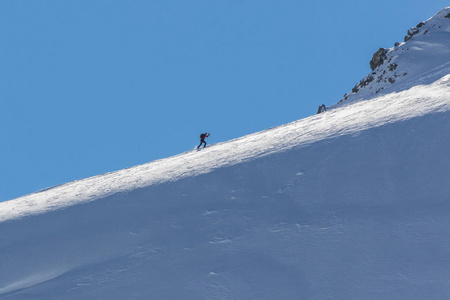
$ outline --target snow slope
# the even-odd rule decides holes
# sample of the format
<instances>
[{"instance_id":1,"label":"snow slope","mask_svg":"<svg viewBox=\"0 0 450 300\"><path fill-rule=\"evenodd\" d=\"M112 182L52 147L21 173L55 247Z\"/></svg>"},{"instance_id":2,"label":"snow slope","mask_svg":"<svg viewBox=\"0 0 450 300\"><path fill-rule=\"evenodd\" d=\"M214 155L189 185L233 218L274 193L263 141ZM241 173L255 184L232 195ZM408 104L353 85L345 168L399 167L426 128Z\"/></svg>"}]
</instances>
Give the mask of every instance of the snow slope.
<instances>
[{"instance_id":1,"label":"snow slope","mask_svg":"<svg viewBox=\"0 0 450 300\"><path fill-rule=\"evenodd\" d=\"M135 167L53 187L0 204L0 299L421 299L450 299L450 157L447 152L450 147L450 8L446 8L411 31L408 40L385 52L384 62L375 68L346 98L327 112L240 138Z\"/></svg>"},{"instance_id":2,"label":"snow slope","mask_svg":"<svg viewBox=\"0 0 450 300\"><path fill-rule=\"evenodd\" d=\"M408 89L418 84L429 84L450 73L450 6L443 9L429 19L418 24L407 31L407 36L405 36L405 42L398 43L393 47L389 49L380 48L385 52L381 63L369 74L364 78L348 93L344 97L339 103L339 105L351 103L363 99L369 99L393 92L396 92Z\"/></svg>"},{"instance_id":3,"label":"snow slope","mask_svg":"<svg viewBox=\"0 0 450 300\"><path fill-rule=\"evenodd\" d=\"M314 116L197 151L193 151L143 165L62 185L0 204L0 299L447 299L450 295L450 177L450 159L448 155L450 130L450 74L432 84L420 86L367 101L361 101Z\"/></svg>"}]
</instances>

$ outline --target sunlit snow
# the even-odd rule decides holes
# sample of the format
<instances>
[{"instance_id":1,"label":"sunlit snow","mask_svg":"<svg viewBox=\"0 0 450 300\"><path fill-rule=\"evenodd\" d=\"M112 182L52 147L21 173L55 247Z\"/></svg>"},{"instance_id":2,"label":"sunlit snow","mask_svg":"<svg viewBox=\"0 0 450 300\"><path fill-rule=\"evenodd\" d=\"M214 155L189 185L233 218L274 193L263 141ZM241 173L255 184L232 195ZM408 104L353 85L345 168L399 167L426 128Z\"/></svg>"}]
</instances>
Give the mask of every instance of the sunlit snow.
<instances>
[{"instance_id":1,"label":"sunlit snow","mask_svg":"<svg viewBox=\"0 0 450 300\"><path fill-rule=\"evenodd\" d=\"M430 71L392 86L393 90L382 96L352 98L323 113L267 130L146 164L53 187L0 204L0 299L411 299L448 299L450 294L450 155L450 71L446 63L430 67Z\"/></svg>"}]
</instances>

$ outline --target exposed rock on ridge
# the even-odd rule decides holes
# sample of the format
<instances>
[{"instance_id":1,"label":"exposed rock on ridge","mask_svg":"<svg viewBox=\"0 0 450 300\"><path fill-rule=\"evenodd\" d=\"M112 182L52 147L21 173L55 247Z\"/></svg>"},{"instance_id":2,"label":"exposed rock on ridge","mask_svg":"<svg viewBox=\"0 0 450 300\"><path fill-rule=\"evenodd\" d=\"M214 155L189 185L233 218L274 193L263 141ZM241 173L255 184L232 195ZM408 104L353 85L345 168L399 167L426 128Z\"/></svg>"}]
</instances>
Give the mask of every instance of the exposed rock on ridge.
<instances>
[{"instance_id":1,"label":"exposed rock on ridge","mask_svg":"<svg viewBox=\"0 0 450 300\"><path fill-rule=\"evenodd\" d=\"M387 58L386 56L387 50L383 48L380 48L378 51L373 54L373 57L371 61L370 62L370 66L372 71L376 69L379 66L383 64L385 59Z\"/></svg>"},{"instance_id":2,"label":"exposed rock on ridge","mask_svg":"<svg viewBox=\"0 0 450 300\"><path fill-rule=\"evenodd\" d=\"M431 18L418 24L408 30L403 42L397 42L393 48L380 48L374 53L370 63L371 73L357 83L338 103L345 101L353 102L362 99L369 99L379 95L380 92L386 93L394 91L392 87L401 85L401 89L408 88L408 84L411 85L413 78L417 79L427 73L434 72L438 69L445 73L443 70L448 68L450 74L450 6L443 9ZM429 73L428 78L434 78Z\"/></svg>"}]
</instances>

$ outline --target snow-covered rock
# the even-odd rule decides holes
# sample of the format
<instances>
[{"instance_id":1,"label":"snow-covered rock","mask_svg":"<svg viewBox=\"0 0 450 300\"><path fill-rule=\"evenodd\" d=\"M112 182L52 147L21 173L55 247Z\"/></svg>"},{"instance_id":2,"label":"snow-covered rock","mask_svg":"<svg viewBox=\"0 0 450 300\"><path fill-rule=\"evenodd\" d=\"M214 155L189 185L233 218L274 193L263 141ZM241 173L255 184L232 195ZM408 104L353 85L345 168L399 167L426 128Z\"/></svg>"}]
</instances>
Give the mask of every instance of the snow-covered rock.
<instances>
[{"instance_id":1,"label":"snow-covered rock","mask_svg":"<svg viewBox=\"0 0 450 300\"><path fill-rule=\"evenodd\" d=\"M372 72L355 85L355 87L340 100L338 105L346 104L361 100L366 100L384 94L404 90L419 84L428 84L450 73L450 6L443 9L431 18L408 30L403 43L398 43L393 47L389 49L380 48L373 56L370 65Z\"/></svg>"},{"instance_id":2,"label":"snow-covered rock","mask_svg":"<svg viewBox=\"0 0 450 300\"><path fill-rule=\"evenodd\" d=\"M62 185L0 204L0 299L445 299L450 293L450 263L448 259L450 216L450 157L447 152L450 147L450 75L434 83L391 94L369 101L362 101L288 124L234 140L147 164Z\"/></svg>"},{"instance_id":3,"label":"snow-covered rock","mask_svg":"<svg viewBox=\"0 0 450 300\"><path fill-rule=\"evenodd\" d=\"M425 23L406 43L386 52L386 60L374 70L380 72L394 63L399 65L390 72L408 72L412 77L403 76L390 85L394 92L366 101L356 101L356 96L320 114L230 141L127 169L53 187L0 204L0 299L372 299L447 299L450 294L450 261L448 257L450 246L450 158L450 75L438 76L447 69L441 58L421 56L410 71L403 63L422 53L447 53L442 40L448 37L444 25L447 9ZM427 27L442 29L425 33L433 38L426 41L420 39Z\"/></svg>"}]
</instances>

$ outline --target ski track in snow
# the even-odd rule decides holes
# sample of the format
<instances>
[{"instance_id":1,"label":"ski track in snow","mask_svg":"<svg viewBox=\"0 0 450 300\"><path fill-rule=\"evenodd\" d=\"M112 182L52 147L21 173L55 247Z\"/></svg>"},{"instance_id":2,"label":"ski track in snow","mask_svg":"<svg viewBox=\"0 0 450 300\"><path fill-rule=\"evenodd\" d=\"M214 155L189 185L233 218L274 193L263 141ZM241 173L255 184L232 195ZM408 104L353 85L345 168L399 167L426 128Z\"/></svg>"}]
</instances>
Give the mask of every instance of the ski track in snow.
<instances>
[{"instance_id":1,"label":"ski track in snow","mask_svg":"<svg viewBox=\"0 0 450 300\"><path fill-rule=\"evenodd\" d=\"M215 169L226 166L230 166L278 152L300 147L325 139L352 134L371 128L402 121L432 113L444 112L450 110L450 75L447 75L430 85L416 86L408 90L383 96L366 101L362 100L355 103L332 109L324 113L229 141L211 145L201 151L190 151L168 158L154 161L149 163L64 184L12 200L0 203L0 222L37 214L95 200L119 193L178 180L188 177L208 173Z\"/></svg>"}]
</instances>

